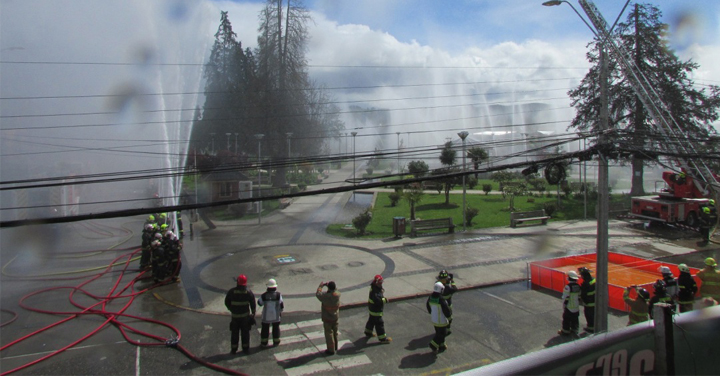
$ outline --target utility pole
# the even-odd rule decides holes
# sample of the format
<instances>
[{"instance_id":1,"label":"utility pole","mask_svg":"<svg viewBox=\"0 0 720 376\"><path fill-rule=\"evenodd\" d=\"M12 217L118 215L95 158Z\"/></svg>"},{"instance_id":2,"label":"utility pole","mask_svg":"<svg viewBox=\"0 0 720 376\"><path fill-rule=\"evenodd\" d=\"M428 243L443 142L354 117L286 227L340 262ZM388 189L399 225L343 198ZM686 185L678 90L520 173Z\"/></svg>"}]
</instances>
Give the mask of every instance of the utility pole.
<instances>
[{"instance_id":1,"label":"utility pole","mask_svg":"<svg viewBox=\"0 0 720 376\"><path fill-rule=\"evenodd\" d=\"M608 161L603 147L606 143L606 137L605 133L608 129L608 90L607 86L608 70L605 40L599 44L600 52L601 66L600 89L601 93L600 124L598 143L600 145L598 156L599 160L598 175L598 201L597 206L598 210L596 251L597 255L596 262L596 288L599 293L596 294L595 311L595 333L607 332L608 324L607 318L609 301L608 296L608 212L609 201L608 180Z\"/></svg>"},{"instance_id":2,"label":"utility pole","mask_svg":"<svg viewBox=\"0 0 720 376\"><path fill-rule=\"evenodd\" d=\"M261 141L265 134L254 134L258 141L258 185L257 189L258 193L258 198L262 197L261 196ZM262 200L258 200L258 224L262 223L261 222Z\"/></svg>"}]
</instances>

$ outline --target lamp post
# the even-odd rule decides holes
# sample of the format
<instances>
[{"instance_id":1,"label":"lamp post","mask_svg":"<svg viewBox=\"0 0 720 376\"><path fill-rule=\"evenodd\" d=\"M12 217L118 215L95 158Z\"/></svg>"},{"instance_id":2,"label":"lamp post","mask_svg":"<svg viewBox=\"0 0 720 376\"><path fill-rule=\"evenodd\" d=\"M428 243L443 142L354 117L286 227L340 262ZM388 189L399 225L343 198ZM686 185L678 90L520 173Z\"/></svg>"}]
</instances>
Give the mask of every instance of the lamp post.
<instances>
[{"instance_id":1,"label":"lamp post","mask_svg":"<svg viewBox=\"0 0 720 376\"><path fill-rule=\"evenodd\" d=\"M235 152L236 156L238 152L238 139L239 133L235 133Z\"/></svg>"},{"instance_id":2,"label":"lamp post","mask_svg":"<svg viewBox=\"0 0 720 376\"><path fill-rule=\"evenodd\" d=\"M258 198L262 197L261 196L261 141L265 134L254 134L258 141L258 190L257 188L258 194ZM262 200L258 200L258 224L262 223L261 222Z\"/></svg>"},{"instance_id":3,"label":"lamp post","mask_svg":"<svg viewBox=\"0 0 720 376\"><path fill-rule=\"evenodd\" d=\"M608 322L608 230L608 208L609 202L608 179L608 162L606 156L599 152L598 156L599 160L598 173L597 232L596 251L597 255L596 268L595 327L595 333L607 332ZM605 141L604 130L608 129L608 101L607 78L607 63L605 41L598 33L575 8L572 4L564 0L544 1L543 6L557 6L566 2L592 32L599 42L601 67L600 78L600 92L601 100L598 144L602 145ZM603 30L604 36L610 36L609 31Z\"/></svg>"},{"instance_id":4,"label":"lamp post","mask_svg":"<svg viewBox=\"0 0 720 376\"><path fill-rule=\"evenodd\" d=\"M463 165L463 173L462 177L463 193L463 207L462 211L463 231L466 232L466 178L465 174L466 168L466 137L470 134L466 131L462 131L457 134L462 139Z\"/></svg>"},{"instance_id":5,"label":"lamp post","mask_svg":"<svg viewBox=\"0 0 720 376\"><path fill-rule=\"evenodd\" d=\"M355 138L357 134L358 133L354 131L350 133L353 137L353 185L357 184L356 183L355 178L356 171L355 173L356 168L355 155Z\"/></svg>"},{"instance_id":6,"label":"lamp post","mask_svg":"<svg viewBox=\"0 0 720 376\"><path fill-rule=\"evenodd\" d=\"M292 132L288 132L286 133L287 139L288 158L288 163L290 163L291 157L291 137L293 134Z\"/></svg>"},{"instance_id":7,"label":"lamp post","mask_svg":"<svg viewBox=\"0 0 720 376\"><path fill-rule=\"evenodd\" d=\"M211 148L211 155L213 155L215 154L214 147L214 139L215 133L213 132L210 133L212 139Z\"/></svg>"},{"instance_id":8,"label":"lamp post","mask_svg":"<svg viewBox=\"0 0 720 376\"><path fill-rule=\"evenodd\" d=\"M400 161L400 132L396 132L397 136L398 144L397 165L398 173L399 175L402 171L401 172Z\"/></svg>"}]
</instances>

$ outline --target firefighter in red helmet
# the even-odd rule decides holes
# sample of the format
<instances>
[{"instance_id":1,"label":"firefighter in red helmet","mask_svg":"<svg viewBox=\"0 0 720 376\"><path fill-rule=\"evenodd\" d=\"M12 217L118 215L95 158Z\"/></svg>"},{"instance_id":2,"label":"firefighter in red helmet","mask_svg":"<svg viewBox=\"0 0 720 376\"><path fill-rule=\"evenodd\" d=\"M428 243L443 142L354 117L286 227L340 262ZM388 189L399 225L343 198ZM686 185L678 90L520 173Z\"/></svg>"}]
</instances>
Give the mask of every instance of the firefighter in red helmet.
<instances>
[{"instance_id":1,"label":"firefighter in red helmet","mask_svg":"<svg viewBox=\"0 0 720 376\"><path fill-rule=\"evenodd\" d=\"M250 332L251 326L255 324L256 302L254 294L247 286L247 278L244 274L237 277L237 286L228 291L225 298L225 305L231 313L231 321L230 325L231 337L231 354L235 354L238 349L238 343L241 339L242 349L242 353L249 354L250 340Z\"/></svg>"},{"instance_id":2,"label":"firefighter in red helmet","mask_svg":"<svg viewBox=\"0 0 720 376\"><path fill-rule=\"evenodd\" d=\"M393 339L387 336L385 330L383 316L384 304L389 301L384 297L383 278L381 275L376 275L371 282L368 302L369 314L369 318L366 324L364 332L367 338L375 336L374 331L376 332L378 338L381 343L390 343Z\"/></svg>"}]
</instances>

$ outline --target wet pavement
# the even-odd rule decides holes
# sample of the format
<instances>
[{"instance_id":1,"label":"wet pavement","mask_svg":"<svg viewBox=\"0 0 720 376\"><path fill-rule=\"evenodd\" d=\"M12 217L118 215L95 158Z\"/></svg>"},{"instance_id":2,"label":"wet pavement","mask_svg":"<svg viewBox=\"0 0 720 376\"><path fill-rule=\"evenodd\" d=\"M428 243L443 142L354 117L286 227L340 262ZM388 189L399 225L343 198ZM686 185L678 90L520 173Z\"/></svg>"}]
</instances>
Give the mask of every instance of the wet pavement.
<instances>
[{"instance_id":1,"label":"wet pavement","mask_svg":"<svg viewBox=\"0 0 720 376\"><path fill-rule=\"evenodd\" d=\"M450 234L369 240L346 239L327 235L324 230L329 223L342 223L350 192L295 198L290 206L266 217L214 223L218 226L211 231L201 222L193 223L193 238L185 237L181 282L157 287L148 282L138 283L137 289L152 288L136 298L127 313L169 322L182 330L182 344L209 360L253 374L374 374L450 373L476 367L565 341L555 335L560 319L561 306L556 293L531 290L527 282L529 261L595 251L597 224L593 221L571 221L467 231ZM2 229L2 293L3 323L9 322L10 312L22 313L16 320L1 328L3 345L58 320L57 316L25 311L19 303L27 294L52 286L76 286L82 279L107 267L108 263L138 245L142 217L62 225L55 242L37 236L44 228ZM209 370L166 348L128 346L116 329L107 328L83 341L77 348L23 371L29 374L125 374L206 374ZM226 290L234 286L234 277L245 273L256 296L263 292L268 278L276 278L285 300L284 322L287 336L298 340L270 350L255 350L246 357L232 357L226 354L229 349L228 314L223 302ZM698 268L706 256L717 256L717 246L697 247L695 234L644 227L640 222L614 220L610 222L609 250L674 263L685 262ZM453 351L437 359L427 357L426 347L432 330L423 305L441 268L454 273L457 284L462 290L457 301L458 330L451 339L468 355ZM68 339L88 333L103 321L101 316L87 316L34 336L2 352L3 371L67 345ZM342 295L341 332L344 346L336 360L317 355L324 343L318 321L319 304L313 294L320 281L335 280ZM375 273L383 275L389 304L386 319L396 342L386 348L363 340L362 331L366 317L367 288ZM67 291L53 291L26 298L25 303L37 307L74 312ZM86 287L98 294L111 292L120 274L116 269ZM614 311L609 320L611 330L625 326L626 316ZM347 168L334 172L338 185L353 172ZM94 299L79 296L74 298L89 306ZM258 334L252 334L255 348ZM161 336L172 335L166 329Z\"/></svg>"}]
</instances>

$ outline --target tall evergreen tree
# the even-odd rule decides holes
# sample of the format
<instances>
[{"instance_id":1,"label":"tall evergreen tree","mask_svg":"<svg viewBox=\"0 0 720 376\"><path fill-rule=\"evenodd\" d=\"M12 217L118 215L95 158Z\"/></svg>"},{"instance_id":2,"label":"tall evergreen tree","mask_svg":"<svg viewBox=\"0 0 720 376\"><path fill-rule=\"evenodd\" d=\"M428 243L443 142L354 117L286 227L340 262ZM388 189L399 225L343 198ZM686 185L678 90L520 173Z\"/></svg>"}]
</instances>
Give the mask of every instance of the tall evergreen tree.
<instances>
[{"instance_id":1,"label":"tall evergreen tree","mask_svg":"<svg viewBox=\"0 0 720 376\"><path fill-rule=\"evenodd\" d=\"M706 140L715 130L710 124L718 119L717 109L720 104L719 87L697 88L690 76L699 65L691 60L681 61L670 48L667 38L667 25L660 21L661 11L651 4L637 4L624 22L618 24L614 32L618 42L622 44L625 50L630 52L635 63L649 80L672 116L685 133L697 140ZM610 126L621 131L621 137L615 140L633 152L631 157L632 171L632 195L643 195L643 168L648 159L646 151L652 150L659 144L680 141L663 139L657 129L653 128L649 122L650 117L628 81L622 74L616 60L609 54L608 68L609 72L609 101ZM580 131L598 132L600 107L600 69L598 40L591 42L587 58L593 65L578 87L568 93L577 112L570 126Z\"/></svg>"}]
</instances>

